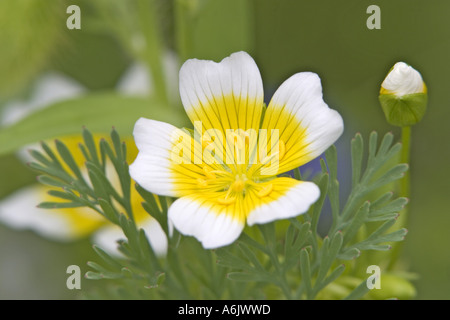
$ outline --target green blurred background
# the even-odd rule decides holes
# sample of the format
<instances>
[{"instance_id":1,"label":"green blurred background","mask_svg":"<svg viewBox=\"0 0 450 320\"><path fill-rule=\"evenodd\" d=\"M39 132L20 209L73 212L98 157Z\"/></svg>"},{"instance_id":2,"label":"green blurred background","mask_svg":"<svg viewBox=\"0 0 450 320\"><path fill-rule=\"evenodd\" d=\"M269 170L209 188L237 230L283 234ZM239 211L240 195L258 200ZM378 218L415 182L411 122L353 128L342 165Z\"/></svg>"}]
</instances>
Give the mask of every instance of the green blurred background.
<instances>
[{"instance_id":1,"label":"green blurred background","mask_svg":"<svg viewBox=\"0 0 450 320\"><path fill-rule=\"evenodd\" d=\"M395 62L404 61L420 71L429 89L429 109L422 122L414 127L411 167L412 190L409 215L409 233L406 239L403 256L410 270L420 276L414 283L418 292L417 299L450 299L450 218L448 206L450 149L447 141L450 137L449 117L450 58L450 2L439 0L379 0L375 2L381 9L381 30L368 30L366 8L375 1L355 0L322 0L314 1L292 0L190 0L127 1L2 0L0 6L0 108L15 99L25 99L31 95L40 75L49 71L61 72L79 82L92 93L116 90L117 83L127 68L135 61L141 60L153 67L153 76L158 77L158 58L166 52L174 53L180 65L187 58L209 59L218 61L236 51L245 50L253 56L261 71L267 101L284 79L297 72L310 71L318 73L322 80L325 101L343 115L346 130L338 144L344 170L349 170L347 155L351 137L358 131L366 137L373 129L383 134L391 130L399 140L399 129L387 125L377 99L380 84ZM0 225L0 299L70 299L79 297L79 292L66 289L66 266L73 264L81 265L83 273L87 271L86 261L95 258L88 239L64 244L49 241L29 231L18 231ZM12 151L0 157L0 199L35 181L35 175L20 162ZM170 116L181 118L179 96L159 93L160 104L149 105L148 108L161 108ZM121 31L135 31L146 27L149 50L142 52L126 45L126 36ZM81 30L66 29L67 6L77 3L81 9ZM139 11L123 4L136 3L144 8L149 4L153 11L139 20ZM131 134L133 124L123 123L121 134ZM98 126L107 132L112 124L99 122ZM82 288L88 290L92 283L83 279ZM172 108L163 103L166 99L172 101ZM341 172L344 177L351 173ZM16 139L11 135L8 140Z\"/></svg>"}]
</instances>

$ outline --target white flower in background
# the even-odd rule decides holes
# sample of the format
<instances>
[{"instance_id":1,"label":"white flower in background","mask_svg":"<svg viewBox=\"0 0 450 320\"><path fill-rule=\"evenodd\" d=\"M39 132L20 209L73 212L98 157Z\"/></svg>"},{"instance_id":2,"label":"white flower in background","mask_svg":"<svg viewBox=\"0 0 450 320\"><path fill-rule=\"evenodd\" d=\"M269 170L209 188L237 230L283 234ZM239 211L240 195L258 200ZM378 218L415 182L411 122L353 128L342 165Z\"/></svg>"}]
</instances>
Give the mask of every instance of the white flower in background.
<instances>
[{"instance_id":1,"label":"white flower in background","mask_svg":"<svg viewBox=\"0 0 450 320\"><path fill-rule=\"evenodd\" d=\"M120 254L117 250L117 240L124 238L122 230L117 226L110 223L96 212L88 208L53 209L53 210L37 208L38 204L45 201L56 201L46 193L50 188L40 184L34 184L18 190L0 202L0 222L12 228L19 229L29 229L46 238L59 241L71 241L85 237L91 237L93 242L112 254ZM29 101L15 101L6 106L2 117L4 125L10 125L33 112L61 100L77 97L86 92L83 87L71 79L58 74L50 74L42 77L37 83L35 91ZM146 213L140 204L143 200L137 192L132 187L132 204L138 226L144 229L156 254L163 255L167 252L167 237L157 222ZM126 72L126 85L121 82L117 89L121 93L133 95L138 92L129 92L128 88L142 88L141 83L147 79L146 72L143 67L133 66ZM82 167L84 163L84 159L77 145L82 141L81 136L58 137L71 151L77 164ZM126 140L130 163L134 160L137 151L132 139ZM29 161L30 157L25 149L34 148L40 148L37 144L23 149L18 152L19 158ZM147 81L145 90L149 89ZM54 145L50 141L49 146Z\"/></svg>"},{"instance_id":2,"label":"white flower in background","mask_svg":"<svg viewBox=\"0 0 450 320\"><path fill-rule=\"evenodd\" d=\"M146 96L154 94L153 89L154 88L152 79L148 72L147 67L142 63L136 62L129 67L117 84L117 90L123 94L137 96ZM174 100L178 98L178 63L176 55L171 52L166 52L162 61L165 79L166 91L167 89L169 100ZM170 102L176 102L175 100Z\"/></svg>"},{"instance_id":3,"label":"white flower in background","mask_svg":"<svg viewBox=\"0 0 450 320\"><path fill-rule=\"evenodd\" d=\"M391 69L381 85L379 100L386 118L390 124L402 127L414 125L422 119L426 111L428 100L427 87L424 82L420 73L409 65L403 62L397 62Z\"/></svg>"},{"instance_id":4,"label":"white flower in background","mask_svg":"<svg viewBox=\"0 0 450 320\"><path fill-rule=\"evenodd\" d=\"M0 125L3 126L10 125L20 120L31 113L43 108L44 108L50 104L84 94L87 91L81 85L72 79L57 73L49 73L44 75L38 80L32 93L32 97L28 100L15 100L8 103L4 108L0 118Z\"/></svg>"}]
</instances>

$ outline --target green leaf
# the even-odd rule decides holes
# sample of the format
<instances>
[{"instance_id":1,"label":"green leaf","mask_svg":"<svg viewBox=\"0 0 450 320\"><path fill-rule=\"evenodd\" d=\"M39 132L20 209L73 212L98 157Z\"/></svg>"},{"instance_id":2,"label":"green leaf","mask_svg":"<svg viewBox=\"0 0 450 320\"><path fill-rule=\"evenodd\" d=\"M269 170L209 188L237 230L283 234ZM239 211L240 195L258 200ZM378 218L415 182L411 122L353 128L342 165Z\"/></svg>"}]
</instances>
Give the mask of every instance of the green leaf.
<instances>
[{"instance_id":1,"label":"green leaf","mask_svg":"<svg viewBox=\"0 0 450 320\"><path fill-rule=\"evenodd\" d=\"M371 203L371 212L379 207L382 207L385 203L391 199L393 195L393 192L387 192Z\"/></svg>"},{"instance_id":2,"label":"green leaf","mask_svg":"<svg viewBox=\"0 0 450 320\"><path fill-rule=\"evenodd\" d=\"M111 271L96 263L91 261L90 261L86 264L90 267L96 270L100 274L101 278L108 279L119 279L124 277L124 274L121 272L111 272Z\"/></svg>"},{"instance_id":3,"label":"green leaf","mask_svg":"<svg viewBox=\"0 0 450 320\"><path fill-rule=\"evenodd\" d=\"M321 258L319 269L316 281L319 284L325 277L337 256L342 246L343 242L343 235L341 231L339 231L334 234L332 238L326 238L326 241L323 242Z\"/></svg>"},{"instance_id":4,"label":"green leaf","mask_svg":"<svg viewBox=\"0 0 450 320\"><path fill-rule=\"evenodd\" d=\"M239 257L235 255L229 251L231 249L227 248L221 248L215 251L216 255L217 253L218 258L216 262L219 265L226 267L248 271L250 272L251 271L255 269L245 261Z\"/></svg>"},{"instance_id":5,"label":"green leaf","mask_svg":"<svg viewBox=\"0 0 450 320\"><path fill-rule=\"evenodd\" d=\"M49 195L60 198L66 200L75 201L75 203L78 199L77 196L72 193L68 192L64 192L57 190L49 190L48 193Z\"/></svg>"},{"instance_id":6,"label":"green leaf","mask_svg":"<svg viewBox=\"0 0 450 320\"><path fill-rule=\"evenodd\" d=\"M369 210L370 206L368 201L364 203L364 204L358 211L354 217L353 217L351 222L349 226L345 231L344 239L343 243L345 245L351 241L356 235L358 231L365 222L369 214Z\"/></svg>"},{"instance_id":7,"label":"green leaf","mask_svg":"<svg viewBox=\"0 0 450 320\"><path fill-rule=\"evenodd\" d=\"M302 281L305 286L307 297L310 298L312 293L312 286L311 273L309 255L306 249L302 249L300 253L300 269L301 271Z\"/></svg>"},{"instance_id":8,"label":"green leaf","mask_svg":"<svg viewBox=\"0 0 450 320\"><path fill-rule=\"evenodd\" d=\"M87 161L91 161L98 166L100 166L100 162L98 156L98 151L93 137L90 131L85 128L83 128L82 133L84 143L87 148L88 152L89 150L89 156L85 158Z\"/></svg>"},{"instance_id":9,"label":"green leaf","mask_svg":"<svg viewBox=\"0 0 450 320\"><path fill-rule=\"evenodd\" d=\"M318 285L314 287L314 292L317 293L323 289L328 285L334 281L343 273L345 269L345 265L342 264L337 267Z\"/></svg>"},{"instance_id":10,"label":"green leaf","mask_svg":"<svg viewBox=\"0 0 450 320\"><path fill-rule=\"evenodd\" d=\"M314 205L313 210L311 216L311 229L314 235L314 237L317 233L317 229L320 216L320 215L322 211L323 205L327 195L328 189L329 179L329 175L326 173L320 177L318 184L320 191L320 195L319 199Z\"/></svg>"},{"instance_id":11,"label":"green leaf","mask_svg":"<svg viewBox=\"0 0 450 320\"><path fill-rule=\"evenodd\" d=\"M110 198L110 196L107 191L107 186L104 185L100 175L96 172L92 170L88 170L88 172L89 178L93 186L95 195L99 198L100 198L104 199L108 201Z\"/></svg>"},{"instance_id":12,"label":"green leaf","mask_svg":"<svg viewBox=\"0 0 450 320\"><path fill-rule=\"evenodd\" d=\"M69 175L64 171L58 168L52 167L46 167L33 162L28 164L28 165L31 169L36 171L62 180L67 183L72 183L75 179Z\"/></svg>"},{"instance_id":13,"label":"green leaf","mask_svg":"<svg viewBox=\"0 0 450 320\"><path fill-rule=\"evenodd\" d=\"M141 117L164 121L180 127L188 123L184 114L173 111L167 113L167 106L163 105L154 99L125 96L110 92L92 94L79 98L58 102L32 114L15 124L0 130L0 154L10 153L26 144L61 136L79 134L83 126L96 133L105 133L110 131L112 125L124 136L130 136L136 121Z\"/></svg>"},{"instance_id":14,"label":"green leaf","mask_svg":"<svg viewBox=\"0 0 450 320\"><path fill-rule=\"evenodd\" d=\"M369 151L368 162L368 166L372 164L371 163L374 159L376 155L377 146L378 138L378 133L376 132L372 132L369 137Z\"/></svg>"},{"instance_id":15,"label":"green leaf","mask_svg":"<svg viewBox=\"0 0 450 320\"><path fill-rule=\"evenodd\" d=\"M405 205L408 203L408 199L401 197L403 198L398 198L383 206L376 206L374 210L372 204L369 216L371 218L373 218L386 215L386 214L390 214L397 213L404 209ZM384 219L387 220L389 219Z\"/></svg>"},{"instance_id":16,"label":"green leaf","mask_svg":"<svg viewBox=\"0 0 450 320\"><path fill-rule=\"evenodd\" d=\"M117 224L119 223L118 219L119 216L117 212L111 204L107 201L99 197L98 202L101 207L103 211L104 216L110 221L115 224Z\"/></svg>"},{"instance_id":17,"label":"green leaf","mask_svg":"<svg viewBox=\"0 0 450 320\"><path fill-rule=\"evenodd\" d=\"M359 133L354 136L356 137L352 139L351 144L352 169L352 186L355 187L359 182L361 174L362 167L363 153L364 149L363 144L363 140L361 134L359 134Z\"/></svg>"},{"instance_id":18,"label":"green leaf","mask_svg":"<svg viewBox=\"0 0 450 320\"><path fill-rule=\"evenodd\" d=\"M234 281L245 282L267 282L271 283L274 282L273 276L272 278L271 275L262 273L256 272L253 271L252 273L242 272L232 272L227 274L227 278Z\"/></svg>"},{"instance_id":19,"label":"green leaf","mask_svg":"<svg viewBox=\"0 0 450 320\"><path fill-rule=\"evenodd\" d=\"M238 242L238 247L244 255L248 260L248 261L252 263L255 268L255 270L262 271L266 270L265 269L258 259L254 252L252 250L251 251L247 245L241 242Z\"/></svg>"},{"instance_id":20,"label":"green leaf","mask_svg":"<svg viewBox=\"0 0 450 320\"><path fill-rule=\"evenodd\" d=\"M383 176L378 179L372 184L370 186L370 190L376 189L381 187L391 182L399 179L402 178L409 167L407 164L399 164L388 170Z\"/></svg>"},{"instance_id":21,"label":"green leaf","mask_svg":"<svg viewBox=\"0 0 450 320\"><path fill-rule=\"evenodd\" d=\"M85 205L81 203L67 202L43 202L38 205L38 208L47 209L55 209L74 208L81 207L85 206Z\"/></svg>"},{"instance_id":22,"label":"green leaf","mask_svg":"<svg viewBox=\"0 0 450 320\"><path fill-rule=\"evenodd\" d=\"M156 271L161 269L154 251L148 239L144 230L143 229L139 229L139 246L141 250L141 256L145 264L148 266L149 270Z\"/></svg>"},{"instance_id":23,"label":"green leaf","mask_svg":"<svg viewBox=\"0 0 450 320\"><path fill-rule=\"evenodd\" d=\"M99 247L95 245L93 245L93 248L94 250L97 254L104 262L108 264L108 266L112 268L112 270L116 270L117 271L122 269L124 267L118 262L102 249Z\"/></svg>"},{"instance_id":24,"label":"green leaf","mask_svg":"<svg viewBox=\"0 0 450 320\"><path fill-rule=\"evenodd\" d=\"M343 299L345 300L357 300L363 297L369 290L368 286L367 285L367 281L365 280L361 282L361 284L356 287L348 296Z\"/></svg>"},{"instance_id":25,"label":"green leaf","mask_svg":"<svg viewBox=\"0 0 450 320\"><path fill-rule=\"evenodd\" d=\"M123 198L119 195L103 172L93 163L86 161L86 167L88 170L89 175L91 179L93 178L96 182L92 181L94 188L100 188L101 184L101 189L104 194L103 195L96 192L99 197L103 197L105 199L109 199L106 195L110 195L114 197L122 206L123 204Z\"/></svg>"},{"instance_id":26,"label":"green leaf","mask_svg":"<svg viewBox=\"0 0 450 320\"><path fill-rule=\"evenodd\" d=\"M79 180L84 182L84 179L78 166L73 158L71 153L67 146L59 140L57 139L55 142L56 148L59 154L64 161L72 171L73 173L78 179Z\"/></svg>"},{"instance_id":27,"label":"green leaf","mask_svg":"<svg viewBox=\"0 0 450 320\"><path fill-rule=\"evenodd\" d=\"M337 152L336 147L333 145L327 149L325 153L326 162L327 162L330 174L330 179L333 180L337 179L337 165L338 167L337 160Z\"/></svg>"},{"instance_id":28,"label":"green leaf","mask_svg":"<svg viewBox=\"0 0 450 320\"><path fill-rule=\"evenodd\" d=\"M238 243L241 242L244 244L251 246L259 250L260 251L265 253L268 254L268 249L264 246L262 245L258 242L253 239L245 233L242 233L238 241Z\"/></svg>"},{"instance_id":29,"label":"green leaf","mask_svg":"<svg viewBox=\"0 0 450 320\"><path fill-rule=\"evenodd\" d=\"M69 188L72 186L59 180L46 175L41 175L37 177L37 180L41 183L49 186L63 188Z\"/></svg>"},{"instance_id":30,"label":"green leaf","mask_svg":"<svg viewBox=\"0 0 450 320\"><path fill-rule=\"evenodd\" d=\"M86 272L85 277L86 279L93 280L99 280L103 279L103 276L99 273L91 271L87 271L89 272Z\"/></svg>"},{"instance_id":31,"label":"green leaf","mask_svg":"<svg viewBox=\"0 0 450 320\"><path fill-rule=\"evenodd\" d=\"M359 249L355 248L352 248L345 250L341 253L337 255L337 258L344 260L351 260L355 259L360 256L361 252Z\"/></svg>"},{"instance_id":32,"label":"green leaf","mask_svg":"<svg viewBox=\"0 0 450 320\"><path fill-rule=\"evenodd\" d=\"M292 234L289 239L286 236L285 250L285 255L287 264L292 260L297 260L297 255L299 251L305 244L307 240L312 233L310 229L312 225L308 222L305 222L300 226L299 231L294 241L293 234L294 226L292 223L287 230L292 230ZM298 221L294 219L289 219L292 220Z\"/></svg>"},{"instance_id":33,"label":"green leaf","mask_svg":"<svg viewBox=\"0 0 450 320\"><path fill-rule=\"evenodd\" d=\"M373 243L375 243L394 242L401 241L403 240L407 233L407 229L403 228L403 229L398 230L388 234L380 236L376 238L376 242L374 240Z\"/></svg>"},{"instance_id":34,"label":"green leaf","mask_svg":"<svg viewBox=\"0 0 450 320\"><path fill-rule=\"evenodd\" d=\"M381 143L377 153L377 157L379 155L385 155L388 151L393 141L394 137L395 136L391 133L386 133Z\"/></svg>"}]
</instances>

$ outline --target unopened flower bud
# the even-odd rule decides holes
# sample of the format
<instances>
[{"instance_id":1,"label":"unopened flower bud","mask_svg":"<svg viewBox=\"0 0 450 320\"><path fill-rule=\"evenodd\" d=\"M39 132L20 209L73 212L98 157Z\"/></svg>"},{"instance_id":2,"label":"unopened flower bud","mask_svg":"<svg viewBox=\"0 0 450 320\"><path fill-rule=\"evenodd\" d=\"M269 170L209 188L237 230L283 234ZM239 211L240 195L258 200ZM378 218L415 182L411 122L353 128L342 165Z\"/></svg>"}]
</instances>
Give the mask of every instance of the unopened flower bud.
<instances>
[{"instance_id":1,"label":"unopened flower bud","mask_svg":"<svg viewBox=\"0 0 450 320\"><path fill-rule=\"evenodd\" d=\"M427 92L427 88L420 73L410 66L403 62L398 62L393 67L381 85L379 100L387 120L390 124L403 127L413 125L420 121L423 117L426 111L428 97Z\"/></svg>"}]
</instances>

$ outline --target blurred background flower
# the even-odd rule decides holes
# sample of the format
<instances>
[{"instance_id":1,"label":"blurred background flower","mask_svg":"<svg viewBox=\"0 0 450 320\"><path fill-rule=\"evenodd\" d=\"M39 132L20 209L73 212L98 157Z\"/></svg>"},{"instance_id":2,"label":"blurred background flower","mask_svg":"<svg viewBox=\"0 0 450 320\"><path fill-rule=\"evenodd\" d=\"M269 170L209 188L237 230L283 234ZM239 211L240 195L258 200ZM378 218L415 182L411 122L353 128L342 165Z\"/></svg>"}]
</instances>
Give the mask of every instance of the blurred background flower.
<instances>
[{"instance_id":1,"label":"blurred background flower","mask_svg":"<svg viewBox=\"0 0 450 320\"><path fill-rule=\"evenodd\" d=\"M450 297L450 256L443 249L449 241L450 216L446 199L450 184L450 150L443 143L450 134L446 121L450 116L448 88L450 44L447 40L450 26L447 14L450 3L403 0L378 2L381 12L381 29L369 30L366 26L368 2L357 0L337 1L203 0L101 0L97 1L79 0L68 1L25 0L0 2L0 113L0 198L5 199L18 190L36 183L35 174L25 167L16 151L28 144L63 136L80 134L83 125L93 132L107 134L114 125L122 137L130 137L135 121L141 116L168 122L180 127L187 124L177 89L179 65L189 58L220 60L231 53L242 50L249 52L255 59L265 80L266 101L285 78L298 71L314 71L321 77L327 103L344 117L347 131L338 142L340 181L346 181L350 174L348 154L350 137L359 131L365 136L374 129L382 133L392 130L398 139L400 130L387 124L378 102L379 85L386 76L386 71L398 61L407 61L420 71L430 90L427 115L415 127L411 159L411 201L409 205L409 233L405 241L403 260L410 270L421 275L415 282L419 299L441 299ZM89 239L66 243L50 241L29 231L19 231L0 224L0 298L74 298L79 294L65 287L67 265L77 264L87 272L85 262L95 257ZM67 30L66 25L66 8L74 3L81 8L81 30ZM61 98L57 100L39 100L37 93L47 86L50 95ZM65 96L62 85L66 80L76 84L77 89ZM126 79L129 72L135 72L140 80L130 85ZM30 100L41 107L28 115ZM118 89L121 85L130 88L127 94ZM83 280L82 288L87 289L91 282ZM344 196L349 187L344 182L342 188Z\"/></svg>"}]
</instances>

